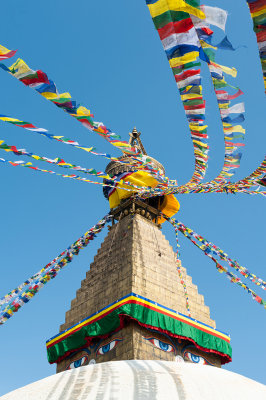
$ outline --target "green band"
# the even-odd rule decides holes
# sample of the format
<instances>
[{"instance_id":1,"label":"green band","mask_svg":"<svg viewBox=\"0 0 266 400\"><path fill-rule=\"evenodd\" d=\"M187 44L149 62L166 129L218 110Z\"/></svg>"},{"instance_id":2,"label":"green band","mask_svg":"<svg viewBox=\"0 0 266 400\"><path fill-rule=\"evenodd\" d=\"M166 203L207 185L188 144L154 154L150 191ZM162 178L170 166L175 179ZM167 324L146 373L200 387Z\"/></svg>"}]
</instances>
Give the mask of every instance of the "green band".
<instances>
[{"instance_id":1,"label":"green band","mask_svg":"<svg viewBox=\"0 0 266 400\"><path fill-rule=\"evenodd\" d=\"M172 336L184 338L193 341L195 345L206 351L217 353L221 356L223 363L231 361L231 356L232 352L230 344L225 340L221 338L197 328L170 316L163 312L159 312L151 309L143 304L137 304L131 301L129 301L102 317L95 322L89 323L68 336L58 340L58 342L54 339L47 342L48 361L51 363L57 362L72 351L83 347L94 338L98 336L103 336L111 333L123 327L123 317L129 317L144 326L158 330L158 332L164 332Z\"/></svg>"}]
</instances>

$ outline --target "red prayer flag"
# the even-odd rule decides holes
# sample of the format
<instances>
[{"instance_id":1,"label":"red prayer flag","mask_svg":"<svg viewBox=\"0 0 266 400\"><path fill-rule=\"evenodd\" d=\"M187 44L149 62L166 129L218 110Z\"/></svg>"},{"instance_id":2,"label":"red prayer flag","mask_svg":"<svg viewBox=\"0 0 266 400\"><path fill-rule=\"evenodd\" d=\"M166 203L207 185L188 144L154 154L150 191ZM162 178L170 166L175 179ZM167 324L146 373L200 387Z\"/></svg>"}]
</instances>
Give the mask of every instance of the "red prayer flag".
<instances>
[{"instance_id":1,"label":"red prayer flag","mask_svg":"<svg viewBox=\"0 0 266 400\"><path fill-rule=\"evenodd\" d=\"M16 54L17 50L12 50L5 54L1 54L0 56L0 60L3 60L8 59L12 57Z\"/></svg>"},{"instance_id":2,"label":"red prayer flag","mask_svg":"<svg viewBox=\"0 0 266 400\"><path fill-rule=\"evenodd\" d=\"M38 84L44 83L49 84L49 81L47 75L43 72L39 70L35 72L37 76L33 77L26 78L28 77L26 77L19 80L21 81L27 86L40 83Z\"/></svg>"},{"instance_id":3,"label":"red prayer flag","mask_svg":"<svg viewBox=\"0 0 266 400\"><path fill-rule=\"evenodd\" d=\"M196 75L200 73L200 69L196 69L198 70L190 70L186 71L181 74L175 75L175 78L176 82L179 82L189 77Z\"/></svg>"},{"instance_id":4,"label":"red prayer flag","mask_svg":"<svg viewBox=\"0 0 266 400\"><path fill-rule=\"evenodd\" d=\"M204 104L189 106L184 105L184 109L186 110L190 110L203 109L205 108L205 103L206 103L204 100Z\"/></svg>"},{"instance_id":5,"label":"red prayer flag","mask_svg":"<svg viewBox=\"0 0 266 400\"><path fill-rule=\"evenodd\" d=\"M258 0L256 1L248 4L251 12L253 13L258 11L264 8L265 8L265 0Z\"/></svg>"},{"instance_id":6,"label":"red prayer flag","mask_svg":"<svg viewBox=\"0 0 266 400\"><path fill-rule=\"evenodd\" d=\"M159 35L161 40L162 40L174 33L184 33L193 28L194 25L193 24L191 18L188 18L183 20L175 22L171 22L166 25L158 30Z\"/></svg>"}]
</instances>

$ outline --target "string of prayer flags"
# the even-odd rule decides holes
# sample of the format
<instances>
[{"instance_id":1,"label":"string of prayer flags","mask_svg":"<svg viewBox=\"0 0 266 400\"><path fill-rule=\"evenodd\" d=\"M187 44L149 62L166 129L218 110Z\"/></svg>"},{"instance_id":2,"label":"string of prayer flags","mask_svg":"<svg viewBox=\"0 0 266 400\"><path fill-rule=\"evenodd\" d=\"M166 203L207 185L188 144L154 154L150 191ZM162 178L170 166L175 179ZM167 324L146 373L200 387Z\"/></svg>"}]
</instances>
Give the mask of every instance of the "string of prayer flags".
<instances>
[{"instance_id":1,"label":"string of prayer flags","mask_svg":"<svg viewBox=\"0 0 266 400\"><path fill-rule=\"evenodd\" d=\"M241 281L239 277L238 277L234 274L228 271L228 269L217 262L218 261L213 258L214 257L208 256L215 262L218 272L226 274L231 283L235 283L241 287L245 290L250 294L252 295L253 300L257 301L259 304L263 305L266 310L266 302L251 289L245 284Z\"/></svg>"},{"instance_id":2,"label":"string of prayer flags","mask_svg":"<svg viewBox=\"0 0 266 400\"><path fill-rule=\"evenodd\" d=\"M264 281L248 271L248 269L240 265L239 264L236 260L232 260L224 251L217 246L212 243L208 241L200 235L196 233L182 224L180 224L181 230L182 228L184 232L186 231L190 235L197 240L202 243L203 247L201 248L205 251L207 247L216 257L218 255L221 260L225 260L231 267L237 270L240 274L249 279L258 286L262 286L262 289L266 290L266 281Z\"/></svg>"},{"instance_id":3,"label":"string of prayer flags","mask_svg":"<svg viewBox=\"0 0 266 400\"><path fill-rule=\"evenodd\" d=\"M168 182L167 178L163 177L162 173L154 168L150 158L147 156L143 155L142 158L136 157L131 156L124 160L120 158L113 157L109 154L105 153L100 153L96 152L94 147L89 148L84 145L81 145L77 142L63 136L56 136L49 133L46 129L37 127L30 122L22 121L16 118L4 115L0 115L0 121L6 122L25 129L35 133L37 133L51 140L55 140L60 142L83 150L91 154L109 159L109 160L118 162L122 164L134 165L134 168L143 169L147 170L156 177L160 176L160 178Z\"/></svg>"},{"instance_id":4,"label":"string of prayer flags","mask_svg":"<svg viewBox=\"0 0 266 400\"><path fill-rule=\"evenodd\" d=\"M90 111L83 107L77 106L76 103L71 100L71 96L67 93L59 95L55 84L47 78L47 75L38 71L31 70L23 60L20 59L9 68L5 67L4 69L7 70L26 85L32 87L49 100L50 100L70 114L75 117L81 122L90 128L93 121ZM196 161L196 165L194 177L196 177L196 181L204 175L206 170L208 157L207 155L208 151L208 146L204 143L200 143L203 141L199 136L197 141L193 140L194 150ZM124 148L130 145L117 140L112 132L105 132L109 141L111 140L113 145ZM193 115L188 117L192 120L191 125L193 125L193 129L197 130L197 123L195 123L196 114L191 114ZM195 94L193 93L189 93L187 94L182 94L186 100L188 96L194 100ZM188 115L196 111L187 109ZM146 163L146 168L151 169L150 163ZM202 114L197 114L203 117L204 115L201 109ZM199 125L199 130L204 128ZM104 133L99 131L98 133L102 135ZM131 152L123 151L127 154Z\"/></svg>"},{"instance_id":5,"label":"string of prayer flags","mask_svg":"<svg viewBox=\"0 0 266 400\"><path fill-rule=\"evenodd\" d=\"M35 166L30 162L20 161L10 161L3 158L0 158L0 163L7 163L15 167L19 166L21 167L25 167L38 172L42 172L51 174L65 178L73 179L84 182L102 186L104 187L106 186L115 188L117 187L113 184L101 182L93 181L86 178L81 178L80 176L73 174L65 174L57 173L51 170L47 170L39 168ZM125 188L126 187L121 188L122 190L129 191L137 192L138 191L142 192L141 191L142 188L137 187L137 190L133 184L132 186L129 182L129 184L132 188L133 189Z\"/></svg>"},{"instance_id":6,"label":"string of prayer flags","mask_svg":"<svg viewBox=\"0 0 266 400\"><path fill-rule=\"evenodd\" d=\"M223 47L230 48L229 41L227 37L216 47L211 45L211 40L213 32L208 25L210 23L224 29L227 16L227 12L214 7L200 6L200 0L177 0L146 0L147 4L151 12L154 23L160 37L175 78L181 97L190 128L195 157L195 171L192 178L187 184L180 187L170 184L168 178L160 176L161 179L168 183L168 187L160 187L155 190L145 188L144 193L150 192L184 193L193 192L200 193L214 191L234 192L233 188L223 185L232 175L232 169L238 168L242 155L239 151L239 147L243 147L243 144L232 140L244 138L245 130L240 124L244 119L244 107L242 102L230 107L230 101L243 94L240 89L233 96L221 88L229 86L224 78L224 73L235 76L237 70L217 64L214 59L214 49ZM109 130L101 123L96 123L93 119L94 117L88 109L78 105L71 97L69 93L59 93L54 82L50 80L44 72L32 70L23 60L19 59L9 68L2 65L2 67L26 85L33 88L43 96L74 117L87 127L103 136L115 146L128 149L128 143L120 141L118 136ZM207 62L211 73L219 107L225 136L225 160L221 174L213 181L202 186L198 183L205 175L208 159L207 126L204 122L205 118L205 102L202 97L201 74L201 65L199 59ZM159 176L161 172L153 170L149 161L141 159L134 148L133 153L125 151L123 152L131 157L136 169L140 169L141 164L153 174ZM47 132L22 121L16 121L17 125L52 138ZM246 188L238 186L235 190L247 193ZM94 154L105 156L105 154L94 153L92 148L83 148ZM53 139L65 142L63 137L53 136ZM230 117L235 113L239 113L238 117ZM249 191L251 195L257 191Z\"/></svg>"},{"instance_id":7,"label":"string of prayer flags","mask_svg":"<svg viewBox=\"0 0 266 400\"><path fill-rule=\"evenodd\" d=\"M221 172L215 181L221 183L228 180L233 174L235 169L239 168L242 155L239 151L239 147L243 147L243 143L230 143L235 139L244 138L245 130L241 125L234 125L244 120L244 107L243 103L230 107L230 101L244 93L239 89L233 96L219 88L228 86L224 78L224 73L235 76L237 70L214 63L214 54L212 50L211 39L213 32L207 24L212 23L224 30L227 17L227 11L213 7L201 6L201 10L205 13L205 17L200 19L192 15L181 15L175 8L175 12L167 2L170 14L164 15L165 8L156 7L162 14L152 15L155 26L158 32L175 77L189 122L194 149L195 159L195 171L191 180L179 189L186 191L196 189L205 174L207 165L209 147L206 142L207 137L207 125L203 125L205 117L205 101L196 97L202 95L201 79L200 63L197 62L197 70L195 63L182 63L177 60L178 66L173 67L174 60L178 56L182 57L189 51L194 51L197 46L199 52L198 57L207 62L210 70L217 97L218 106L220 110L225 139L225 156L224 165ZM233 48L226 36L219 47ZM146 2L150 10L154 10L155 4L160 2L152 1L153 7L149 6L150 2ZM234 113L241 113L233 120L230 115ZM193 1L193 5L199 7L199 1Z\"/></svg>"},{"instance_id":8,"label":"string of prayer flags","mask_svg":"<svg viewBox=\"0 0 266 400\"><path fill-rule=\"evenodd\" d=\"M80 176L73 174L63 174L57 173L51 170L47 170L43 169L33 166L31 162L17 161L10 161L0 157L0 162L4 163L8 163L13 166L17 166L26 167L36 171L43 172L60 176L64 178L68 178L103 186L114 190L118 184L123 183L127 186L121 186L121 190L140 194L144 193L150 189L148 188L139 186L131 182L121 180L121 178L116 176L112 177L107 175L103 172L98 172L94 169L87 169L67 163L62 159L58 158L53 160L45 157L41 157L28 152L24 149L18 149L14 146L9 146L3 143L5 142L0 140L0 149L4 150L8 152L12 152L16 155L25 155L33 158L39 161L43 161L65 168L69 168L93 175L97 177L108 178L102 182L92 181L86 178L81 178ZM168 185L165 182L164 186Z\"/></svg>"},{"instance_id":9,"label":"string of prayer flags","mask_svg":"<svg viewBox=\"0 0 266 400\"><path fill-rule=\"evenodd\" d=\"M264 82L265 92L266 94L266 4L265 0L247 0L253 22L254 31L256 35L259 50L259 54L261 62Z\"/></svg>"},{"instance_id":10,"label":"string of prayer flags","mask_svg":"<svg viewBox=\"0 0 266 400\"><path fill-rule=\"evenodd\" d=\"M66 138L63 136L56 136L49 133L47 129L37 127L31 123L30 122L22 121L16 118L1 114L0 115L0 120L4 122L6 122L25 129L35 133L38 133L47 138L52 140L52 139L68 145L70 145L83 150L89 153L91 153L98 156L102 156L108 159L112 160L117 161L117 158L113 157L112 158L109 154L103 153L98 153L94 151L97 150L93 147L86 147L85 145L81 145L76 141Z\"/></svg>"},{"instance_id":11,"label":"string of prayer flags","mask_svg":"<svg viewBox=\"0 0 266 400\"><path fill-rule=\"evenodd\" d=\"M42 128L38 128L30 122L22 121L16 118L0 114L0 120L14 125L23 128L32 132L38 133L50 139L53 139L58 141L78 148L97 156L99 156L124 164L134 164L135 168L148 170L152 174L157 177L159 177L167 182L169 182L167 178L163 176L163 172L155 168L150 157L142 154L138 156L127 155L126 161L121 159L122 158L113 157L109 154L105 153L100 153L96 152L94 147L89 148L81 145L76 141L71 140L62 136L56 136L49 133L46 129Z\"/></svg>"},{"instance_id":12,"label":"string of prayer flags","mask_svg":"<svg viewBox=\"0 0 266 400\"><path fill-rule=\"evenodd\" d=\"M187 288L185 278L183 276L181 268L181 260L176 259L177 266L177 270L179 278L184 290L184 293L186 301L186 307L189 318L190 316L191 318L190 303Z\"/></svg>"},{"instance_id":13,"label":"string of prayer flags","mask_svg":"<svg viewBox=\"0 0 266 400\"><path fill-rule=\"evenodd\" d=\"M208 65L216 95L222 123L224 135L225 151L224 164L222 169L218 176L213 181L208 183L210 186L214 183L220 183L228 181L234 174L236 169L240 167L240 162L242 153L238 152L236 155L235 151L239 151L239 147L243 147L244 143L232 143L234 139L244 139L245 130L239 123L245 120L244 114L245 110L244 102L231 106L231 101L244 93L239 88L235 94L231 95L226 90L221 90L221 86L224 88L229 85L225 80L224 74L228 74L234 77L236 76L237 71L233 68L226 67L215 63L215 54L214 49L221 48L229 50L235 50L226 36L219 45L213 46L211 45L213 32L209 27L210 21L205 19L198 21L194 19L193 21L196 26L197 33L203 48L203 50L210 59ZM224 22L218 26L224 30L226 21L227 14L225 11L223 14L220 8L218 12ZM231 118L231 114L235 114L239 114L236 118ZM218 11L214 8L213 16ZM210 11L213 7L209 7Z\"/></svg>"},{"instance_id":14,"label":"string of prayer flags","mask_svg":"<svg viewBox=\"0 0 266 400\"><path fill-rule=\"evenodd\" d=\"M107 223L111 220L111 216L108 214L76 241L38 272L26 280L16 288L0 299L0 324L4 324L9 319L24 305L30 301L39 291L40 289L52 279L54 279L63 268L72 261L74 255L78 255L80 250L85 248L103 229Z\"/></svg>"},{"instance_id":15,"label":"string of prayer flags","mask_svg":"<svg viewBox=\"0 0 266 400\"><path fill-rule=\"evenodd\" d=\"M241 188L246 188L246 189L259 184L260 181L266 173L266 155L264 159L258 168L254 171L247 177L238 181L238 182L231 184L230 186L233 190L237 190Z\"/></svg>"},{"instance_id":16,"label":"string of prayer flags","mask_svg":"<svg viewBox=\"0 0 266 400\"><path fill-rule=\"evenodd\" d=\"M19 127L26 129L33 132L41 133L48 132L46 129L42 128L38 128L34 125L29 122L19 120L19 119L7 116L7 115L0 114L0 120L4 122L7 122L16 126Z\"/></svg>"},{"instance_id":17,"label":"string of prayer flags","mask_svg":"<svg viewBox=\"0 0 266 400\"><path fill-rule=\"evenodd\" d=\"M5 60L10 58L14 56L15 55L17 50L13 51L15 50L9 50L3 46L0 45L0 60Z\"/></svg>"},{"instance_id":18,"label":"string of prayer flags","mask_svg":"<svg viewBox=\"0 0 266 400\"><path fill-rule=\"evenodd\" d=\"M15 63L8 68L4 65L0 63L0 67L11 74L25 85L32 88L48 100L79 121L84 126L91 131L95 132L104 138L114 146L120 149L123 153L131 155L138 155L139 153L135 147L133 147L126 142L120 140L120 136L110 130L101 122L94 121L94 115L85 107L78 104L73 100L68 92L64 93L59 93L55 83L48 78L47 74L40 70L32 70L20 57Z\"/></svg>"},{"instance_id":19,"label":"string of prayer flags","mask_svg":"<svg viewBox=\"0 0 266 400\"><path fill-rule=\"evenodd\" d=\"M23 155L34 159L38 161L42 161L59 166L60 167L71 169L78 171L98 177L108 178L106 179L112 180L112 178L104 172L100 171L98 173L95 169L91 168L89 169L66 162L61 158L58 157L54 159L49 158L40 156L26 151L25 149L17 149L17 147L13 145L12 146L5 144L3 140L0 140L0 149L1 149L7 152L12 152L16 155L18 156Z\"/></svg>"},{"instance_id":20,"label":"string of prayer flags","mask_svg":"<svg viewBox=\"0 0 266 400\"><path fill-rule=\"evenodd\" d=\"M205 255L212 259L213 262L215 262L217 270L221 273L225 273L231 282L235 283L241 287L249 293L255 301L256 300L259 304L262 304L266 310L266 302L251 289L247 285L242 282L240 278L231 272L229 272L227 268L223 266L217 261L216 257L219 256L222 260L226 261L229 265L231 267L238 271L243 277L251 279L253 283L259 286L264 290L266 290L266 282L255 275L250 273L247 269L239 265L236 261L229 258L227 254L222 251L221 249L209 242L201 236L196 233L192 230L187 227L182 223L172 218L167 218L165 215L165 219L166 219L187 238L196 246L203 251Z\"/></svg>"},{"instance_id":21,"label":"string of prayer flags","mask_svg":"<svg viewBox=\"0 0 266 400\"><path fill-rule=\"evenodd\" d=\"M205 102L202 95L201 76L201 64L198 59L206 60L206 56L202 50L201 44L191 18L194 16L200 19L205 18L205 14L199 7L201 1L197 0L178 1L174 0L146 0L152 19L157 30L174 76L183 104L186 116L188 120L194 150L195 164L195 169L192 178L184 187L194 187L204 178L207 167L209 147L206 140L208 139L207 130L207 126L204 122L205 118Z\"/></svg>"},{"instance_id":22,"label":"string of prayer flags","mask_svg":"<svg viewBox=\"0 0 266 400\"><path fill-rule=\"evenodd\" d=\"M204 51L210 60L208 64L214 86L221 117L224 132L225 144L225 156L224 165L221 172L215 180L208 183L211 185L218 182L220 183L226 181L234 174L234 170L240 166L241 152L234 156L233 153L243 146L243 143L232 143L229 141L238 138L244 138L245 129L240 125L236 126L232 125L241 122L245 119L243 114L244 110L244 104L242 103L230 107L230 101L244 93L239 89L235 95L231 95L227 92L219 89L229 86L224 78L224 73L231 75L234 77L236 76L236 69L225 67L214 62L215 56L214 50L217 48L225 48L228 50L235 50L226 36L219 45L212 46L211 43L213 31L209 29L209 23L212 23L211 20L202 20L198 21L194 17L193 20L195 26ZM227 12L220 9L213 8L213 15L218 14L223 22L222 24L213 23L224 30L227 16ZM229 115L234 113L243 113L233 119ZM208 7L211 13L212 7Z\"/></svg>"},{"instance_id":23,"label":"string of prayer flags","mask_svg":"<svg viewBox=\"0 0 266 400\"><path fill-rule=\"evenodd\" d=\"M180 252L179 249L180 247L178 237L178 231L177 227L174 227L175 231L177 248L176 255L177 270L180 281L181 285L182 284L186 300L186 307L188 314L189 317L191 317L191 313L190 309L188 292L187 289L186 282L183 276L181 268Z\"/></svg>"},{"instance_id":24,"label":"string of prayer flags","mask_svg":"<svg viewBox=\"0 0 266 400\"><path fill-rule=\"evenodd\" d=\"M251 280L255 285L260 286L264 290L266 290L266 281L265 281L253 274L248 271L248 269L240 265L236 260L232 260L226 253L217 246L208 241L200 235L195 232L191 229L187 227L182 223L178 221L178 230L188 237L192 238L201 243L197 245L199 248L209 254L212 254L214 257L219 256L220 259L226 261L230 266L236 270L243 276Z\"/></svg>"},{"instance_id":25,"label":"string of prayer flags","mask_svg":"<svg viewBox=\"0 0 266 400\"><path fill-rule=\"evenodd\" d=\"M189 187L175 185L170 183L169 182L167 186L150 188L142 191L141 196L142 199L145 199L156 196L162 196L172 194L179 194L200 193L200 194L213 192L220 193L232 194L241 193L251 195L259 195L266 196L266 191L256 190L250 190L250 187L256 185L260 185L258 177L250 185L244 184L222 182L220 183L213 181L205 183L200 184L195 187L187 188Z\"/></svg>"},{"instance_id":26,"label":"string of prayer flags","mask_svg":"<svg viewBox=\"0 0 266 400\"><path fill-rule=\"evenodd\" d=\"M109 130L106 129L102 123L97 123L92 120L93 115L85 107L79 106L76 107L76 102L71 101L71 108L69 103L64 107L63 98L70 98L68 92L60 97L60 102L55 101L57 92L56 87L54 83L48 84L46 73L42 75L43 82L35 81L25 80L25 74L32 74L34 71L29 68L24 61L19 59L10 69L2 65L2 68L10 72L10 70L15 77L20 80L23 78L23 83L28 86L33 87L42 95L48 99L54 102L57 106L62 108L71 115L77 119L88 128L98 133L105 138L116 147L120 148L125 154L130 155L138 154L138 152L126 142L118 140L121 137L113 133ZM138 161L141 164L145 163L147 169L151 170L151 163L146 160L142 161L141 158L146 158L139 154L139 157L134 161ZM106 156L106 153L98 154L89 150L91 152L97 155ZM39 83L43 83L41 88ZM91 120L91 124L89 124L88 120ZM87 147L82 149L87 151Z\"/></svg>"},{"instance_id":27,"label":"string of prayer flags","mask_svg":"<svg viewBox=\"0 0 266 400\"><path fill-rule=\"evenodd\" d=\"M221 182L219 183L214 181L201 184L196 187L197 188L191 189L175 188L171 189L169 185L169 191L172 193L186 194L189 193L209 193L211 192L222 193L222 192L235 194L236 193L242 193L252 195L261 195L266 197L266 191L255 189L257 190L249 190L253 187L258 185L263 186L261 183L266 173L266 155L264 159L256 170L252 172L249 176L234 183Z\"/></svg>"}]
</instances>

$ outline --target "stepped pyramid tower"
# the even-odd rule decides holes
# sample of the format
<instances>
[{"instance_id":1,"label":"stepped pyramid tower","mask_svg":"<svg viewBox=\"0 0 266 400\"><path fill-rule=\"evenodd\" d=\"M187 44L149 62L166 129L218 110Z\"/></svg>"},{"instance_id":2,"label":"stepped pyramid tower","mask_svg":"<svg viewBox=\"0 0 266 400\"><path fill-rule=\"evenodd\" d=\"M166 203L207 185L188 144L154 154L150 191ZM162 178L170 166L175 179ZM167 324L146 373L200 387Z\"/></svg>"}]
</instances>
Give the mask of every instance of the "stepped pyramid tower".
<instances>
[{"instance_id":1,"label":"stepped pyramid tower","mask_svg":"<svg viewBox=\"0 0 266 400\"><path fill-rule=\"evenodd\" d=\"M105 196L109 198L112 217L112 225L85 277L76 293L76 297L71 302L70 310L66 312L65 321L61 326L59 334L47 341L48 358L51 363L57 362L57 373L89 364L125 360L157 360L185 362L213 365L218 367L231 360L230 340L227 334L216 330L215 320L211 319L209 307L205 305L203 295L199 294L196 285L192 283L192 279L176 260L176 254L161 231L162 211L167 215L172 215L178 211L179 204L173 195L155 197L145 200L140 200L131 196L129 192L119 189L119 185L114 189L108 187L104 189ZM127 181L152 186L159 184L146 172L134 171L134 166L123 163L128 157L122 156L117 163L113 161L107 165L106 172L109 176L116 176ZM135 128L130 134L130 144L138 149L143 155L147 155L140 138L140 134ZM186 296L177 267L181 268L182 277L185 283L189 301L190 317L186 305ZM163 166L157 161L149 157L156 168L164 172Z\"/></svg>"}]
</instances>

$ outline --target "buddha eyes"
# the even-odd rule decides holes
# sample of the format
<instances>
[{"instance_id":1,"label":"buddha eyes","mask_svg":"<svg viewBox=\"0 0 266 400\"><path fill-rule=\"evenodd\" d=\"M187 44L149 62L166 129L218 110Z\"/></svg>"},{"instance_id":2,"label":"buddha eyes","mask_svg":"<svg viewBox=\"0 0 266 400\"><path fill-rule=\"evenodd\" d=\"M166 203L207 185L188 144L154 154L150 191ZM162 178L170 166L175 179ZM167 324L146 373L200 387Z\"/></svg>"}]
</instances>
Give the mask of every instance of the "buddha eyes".
<instances>
[{"instance_id":1,"label":"buddha eyes","mask_svg":"<svg viewBox=\"0 0 266 400\"><path fill-rule=\"evenodd\" d=\"M67 370L78 368L86 364L88 360L88 358L89 357L85 356L83 357L82 357L72 362L71 363L68 367Z\"/></svg>"},{"instance_id":2,"label":"buddha eyes","mask_svg":"<svg viewBox=\"0 0 266 400\"><path fill-rule=\"evenodd\" d=\"M85 365L95 363L95 360L92 358L93 356L92 351L91 351L87 349L82 350L85 351L91 356L84 356L77 359L71 362L66 369L68 370L78 368ZM115 348L119 342L123 340L124 339L116 338L99 347L97 351L95 348L96 352L96 353L93 352L95 354L94 357L98 355L103 355L109 352Z\"/></svg>"},{"instance_id":3,"label":"buddha eyes","mask_svg":"<svg viewBox=\"0 0 266 400\"><path fill-rule=\"evenodd\" d=\"M122 339L114 339L108 343L98 348L97 353L97 355L103 355L107 353L116 347L117 345Z\"/></svg>"},{"instance_id":4,"label":"buddha eyes","mask_svg":"<svg viewBox=\"0 0 266 400\"><path fill-rule=\"evenodd\" d=\"M154 338L147 338L146 340L150 341L154 346L166 352L174 352L174 347L169 344L158 339Z\"/></svg>"},{"instance_id":5,"label":"buddha eyes","mask_svg":"<svg viewBox=\"0 0 266 400\"><path fill-rule=\"evenodd\" d=\"M184 352L184 357L188 359L190 361L194 363L197 363L201 365L211 365L206 359L200 356L199 356L187 351Z\"/></svg>"}]
</instances>

